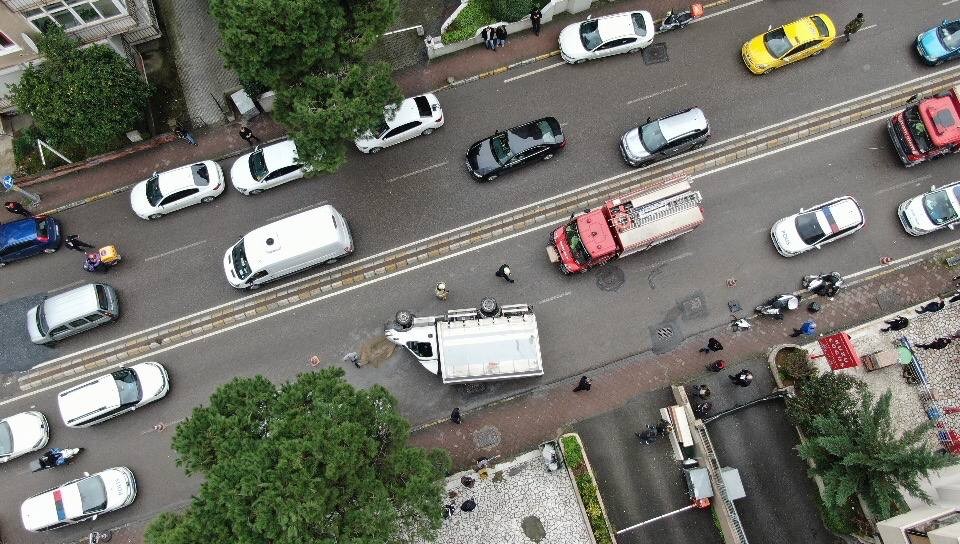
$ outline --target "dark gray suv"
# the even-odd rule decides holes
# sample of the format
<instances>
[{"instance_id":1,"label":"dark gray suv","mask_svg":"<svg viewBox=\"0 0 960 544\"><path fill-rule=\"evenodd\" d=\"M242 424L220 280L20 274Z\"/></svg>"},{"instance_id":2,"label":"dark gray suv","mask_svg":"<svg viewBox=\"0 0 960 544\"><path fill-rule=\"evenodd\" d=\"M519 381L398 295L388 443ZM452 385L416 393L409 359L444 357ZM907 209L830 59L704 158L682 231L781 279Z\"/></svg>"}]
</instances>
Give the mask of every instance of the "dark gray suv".
<instances>
[{"instance_id":1,"label":"dark gray suv","mask_svg":"<svg viewBox=\"0 0 960 544\"><path fill-rule=\"evenodd\" d=\"M630 130L622 137L620 145L621 154L626 162L632 166L641 167L703 146L710 136L709 124L700 108L691 108L654 120L648 118L646 123Z\"/></svg>"}]
</instances>

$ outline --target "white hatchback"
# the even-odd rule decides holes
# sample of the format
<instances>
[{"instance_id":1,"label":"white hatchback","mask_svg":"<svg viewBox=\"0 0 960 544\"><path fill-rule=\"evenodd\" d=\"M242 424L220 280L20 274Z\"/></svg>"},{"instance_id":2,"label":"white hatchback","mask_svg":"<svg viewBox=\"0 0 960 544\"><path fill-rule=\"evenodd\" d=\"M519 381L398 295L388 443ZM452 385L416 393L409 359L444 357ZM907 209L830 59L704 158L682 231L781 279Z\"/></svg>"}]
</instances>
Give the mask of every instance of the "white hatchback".
<instances>
[{"instance_id":1,"label":"white hatchback","mask_svg":"<svg viewBox=\"0 0 960 544\"><path fill-rule=\"evenodd\" d=\"M863 211L855 199L849 196L843 196L806 210L802 209L797 213L779 220L772 226L770 235L776 249L783 257L792 257L813 249L819 249L825 244L850 235L861 229L865 223Z\"/></svg>"},{"instance_id":2,"label":"white hatchback","mask_svg":"<svg viewBox=\"0 0 960 544\"><path fill-rule=\"evenodd\" d=\"M946 228L954 229L960 220L960 181L956 181L938 188L932 185L929 192L911 198L901 203L898 208L898 215L905 231L912 236L919 236Z\"/></svg>"},{"instance_id":3,"label":"white hatchback","mask_svg":"<svg viewBox=\"0 0 960 544\"><path fill-rule=\"evenodd\" d=\"M125 507L133 502L137 494L136 478L128 467L114 467L92 475L85 472L83 477L69 482L26 499L21 506L21 518L24 526L27 530L35 532L51 530L87 520L96 520L100 515Z\"/></svg>"},{"instance_id":4,"label":"white hatchback","mask_svg":"<svg viewBox=\"0 0 960 544\"><path fill-rule=\"evenodd\" d=\"M377 153L383 149L421 135L428 135L444 124L443 113L438 100L434 94L428 93L423 95L405 99L400 103L387 106L384 110L385 118L381 125L374 131L369 131L363 134L355 140L355 144L362 153Z\"/></svg>"},{"instance_id":5,"label":"white hatchback","mask_svg":"<svg viewBox=\"0 0 960 544\"><path fill-rule=\"evenodd\" d=\"M222 168L214 161L204 161L160 173L154 173L150 179L140 182L132 188L130 196L131 207L136 215L144 219L157 219L174 211L199 203L206 203L211 201L224 191L224 182Z\"/></svg>"},{"instance_id":6,"label":"white hatchback","mask_svg":"<svg viewBox=\"0 0 960 544\"><path fill-rule=\"evenodd\" d=\"M160 399L168 393L170 384L168 375L163 366L155 362L145 362L118 369L109 374L102 376L60 392L57 397L58 403L63 421L69 427L87 427L123 414Z\"/></svg>"},{"instance_id":7,"label":"white hatchback","mask_svg":"<svg viewBox=\"0 0 960 544\"><path fill-rule=\"evenodd\" d=\"M652 43L655 33L654 21L649 11L634 11L609 15L569 25L562 30L559 36L559 42L562 59L571 64L579 64L587 61L623 53L637 53Z\"/></svg>"},{"instance_id":8,"label":"white hatchback","mask_svg":"<svg viewBox=\"0 0 960 544\"><path fill-rule=\"evenodd\" d=\"M30 452L38 450L46 446L49 438L49 426L45 417L40 411L29 411L16 414L0 420L0 464Z\"/></svg>"},{"instance_id":9,"label":"white hatchback","mask_svg":"<svg viewBox=\"0 0 960 544\"><path fill-rule=\"evenodd\" d=\"M257 146L254 151L238 158L231 168L230 173L231 181L236 190L245 195L256 195L267 189L305 177L306 167L299 162L296 145L292 140L287 140L263 147Z\"/></svg>"}]
</instances>

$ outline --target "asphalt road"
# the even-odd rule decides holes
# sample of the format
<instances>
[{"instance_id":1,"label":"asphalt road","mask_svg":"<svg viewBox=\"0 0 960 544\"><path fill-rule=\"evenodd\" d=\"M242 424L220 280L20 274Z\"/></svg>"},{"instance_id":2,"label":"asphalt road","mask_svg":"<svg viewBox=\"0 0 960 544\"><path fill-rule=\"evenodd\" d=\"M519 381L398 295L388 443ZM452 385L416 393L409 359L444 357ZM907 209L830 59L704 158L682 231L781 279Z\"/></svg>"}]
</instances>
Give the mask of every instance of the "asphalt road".
<instances>
[{"instance_id":1,"label":"asphalt road","mask_svg":"<svg viewBox=\"0 0 960 544\"><path fill-rule=\"evenodd\" d=\"M600 290L595 273L563 278L544 258L545 231L519 236L167 352L157 359L169 369L174 386L167 399L138 412L85 431L66 430L58 421L53 389L2 405L3 415L36 406L51 418L54 445L88 447L77 465L39 475L25 474L26 459L0 466L6 492L0 500L0 537L15 542L50 542L85 534L91 523L44 537L23 533L17 513L22 498L86 471L125 463L136 472L142 493L131 507L103 519L101 526L150 517L187 500L198 484L174 466L168 432L150 431L155 422L175 423L231 376L261 374L280 381L310 369L306 361L316 353L325 364L341 365L343 355L376 338L396 310L409 307L421 315L476 304L483 295L495 295L502 303L529 302L538 309L546 374L542 379L490 384L483 392L444 386L401 351L380 367L346 368L349 380L360 386L383 383L399 398L402 411L415 423L446 416L452 405L475 406L638 351L668 349L683 338L727 321L726 301L737 298L746 309L777 292L794 290L802 274L836 269L845 272L873 267L882 256L899 257L955 240L951 231L916 239L906 236L895 217L896 204L930 186L955 180L956 158L903 170L890 148L880 120L694 180L704 195L707 223L696 231L666 245L605 268L624 275L618 290ZM215 202L148 223L132 216L125 194L63 213L66 229L92 241L117 243L126 257L123 265L105 278L121 292L125 315L119 323L64 341L45 357L62 356L241 296L224 282L221 261L223 250L247 231L280 216L320 202L333 202L351 220L359 257L378 252L626 171L615 145L621 133L642 119L692 105L704 107L718 141L926 74L907 47L918 31L941 19L922 2L892 3L868 15L868 25L850 44L761 78L748 75L739 58L739 44L772 24L816 11L816 3L769 0L713 18L663 38L669 45L670 63L648 66L628 55L578 67L561 66L505 83L524 72L512 72L439 94L448 124L433 136L420 138L374 156L353 156L338 174L293 183L255 197L242 197L231 189ZM571 143L557 158L480 186L462 168L462 153L471 142L497 129L547 114L559 117ZM779 258L769 241L768 228L777 218L842 194L857 196L866 213L868 227L852 237L795 259ZM95 278L80 269L79 253L61 252L5 267L0 278L0 329L14 331L23 318L21 299ZM446 306L432 298L432 285L443 278L454 292ZM510 262L518 282L509 286L492 275L502 262ZM683 314L680 302L698 296L706 309L699 315ZM853 2L830 8L841 26L858 8ZM21 339L4 336L1 358L21 353ZM664 341L654 332L668 326L674 334ZM738 279L735 290L725 286L730 277Z\"/></svg>"}]
</instances>

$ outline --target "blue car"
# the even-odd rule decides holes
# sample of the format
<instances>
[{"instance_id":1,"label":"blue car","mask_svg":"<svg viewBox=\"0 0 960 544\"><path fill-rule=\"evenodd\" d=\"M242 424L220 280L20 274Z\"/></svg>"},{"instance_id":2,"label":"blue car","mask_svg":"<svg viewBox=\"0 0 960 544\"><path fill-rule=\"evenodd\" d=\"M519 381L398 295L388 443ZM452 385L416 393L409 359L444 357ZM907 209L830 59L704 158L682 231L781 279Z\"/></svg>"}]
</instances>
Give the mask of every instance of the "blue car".
<instances>
[{"instance_id":1,"label":"blue car","mask_svg":"<svg viewBox=\"0 0 960 544\"><path fill-rule=\"evenodd\" d=\"M54 253L61 245L61 225L56 219L40 216L0 224L0 267L14 261L26 258L41 253Z\"/></svg>"},{"instance_id":2,"label":"blue car","mask_svg":"<svg viewBox=\"0 0 960 544\"><path fill-rule=\"evenodd\" d=\"M951 21L945 19L940 25L917 35L916 49L923 60L927 65L938 65L945 61L960 58L960 19Z\"/></svg>"}]
</instances>

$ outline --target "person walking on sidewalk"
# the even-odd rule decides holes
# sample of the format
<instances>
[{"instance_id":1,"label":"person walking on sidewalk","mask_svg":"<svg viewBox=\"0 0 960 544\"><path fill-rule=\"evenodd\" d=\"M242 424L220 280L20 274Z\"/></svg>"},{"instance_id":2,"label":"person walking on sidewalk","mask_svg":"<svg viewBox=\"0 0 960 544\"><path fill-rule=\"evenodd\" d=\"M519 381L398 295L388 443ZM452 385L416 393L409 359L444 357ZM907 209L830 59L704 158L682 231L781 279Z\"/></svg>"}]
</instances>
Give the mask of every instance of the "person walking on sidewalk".
<instances>
[{"instance_id":1,"label":"person walking on sidewalk","mask_svg":"<svg viewBox=\"0 0 960 544\"><path fill-rule=\"evenodd\" d=\"M699 350L702 353L709 353L712 351L720 351L724 348L718 339L711 337L709 339L706 347Z\"/></svg>"},{"instance_id":2,"label":"person walking on sidewalk","mask_svg":"<svg viewBox=\"0 0 960 544\"><path fill-rule=\"evenodd\" d=\"M747 369L742 369L735 375L730 375L728 376L732 383L741 387L748 387L752 383L753 377L752 373Z\"/></svg>"},{"instance_id":3,"label":"person walking on sidewalk","mask_svg":"<svg viewBox=\"0 0 960 544\"><path fill-rule=\"evenodd\" d=\"M495 33L496 38L498 47L504 47L506 43L507 35L507 30L505 25L502 25L496 28Z\"/></svg>"},{"instance_id":4,"label":"person walking on sidewalk","mask_svg":"<svg viewBox=\"0 0 960 544\"><path fill-rule=\"evenodd\" d=\"M804 321L799 329L795 328L794 327L793 332L790 336L795 338L801 336L801 335L810 336L814 334L816 330L816 324L814 320L808 320Z\"/></svg>"},{"instance_id":5,"label":"person walking on sidewalk","mask_svg":"<svg viewBox=\"0 0 960 544\"><path fill-rule=\"evenodd\" d=\"M843 36L845 37L845 43L850 42L850 36L855 33L859 31L862 27L865 21L864 14L862 13L858 13L857 16L846 25L843 32Z\"/></svg>"},{"instance_id":6,"label":"person walking on sidewalk","mask_svg":"<svg viewBox=\"0 0 960 544\"><path fill-rule=\"evenodd\" d=\"M173 132L177 138L182 139L186 141L190 144L194 146L199 146L194 136L190 132L186 130L178 123L174 126Z\"/></svg>"},{"instance_id":7,"label":"person walking on sidewalk","mask_svg":"<svg viewBox=\"0 0 960 544\"><path fill-rule=\"evenodd\" d=\"M541 26L542 14L539 8L535 6L530 13L530 17L532 29L535 35L539 36L541 32Z\"/></svg>"},{"instance_id":8,"label":"person walking on sidewalk","mask_svg":"<svg viewBox=\"0 0 960 544\"><path fill-rule=\"evenodd\" d=\"M938 338L933 341L925 344L919 343L913 345L923 349L928 349L939 350L945 348L953 342L950 338Z\"/></svg>"},{"instance_id":9,"label":"person walking on sidewalk","mask_svg":"<svg viewBox=\"0 0 960 544\"><path fill-rule=\"evenodd\" d=\"M694 388L693 395L704 400L708 398L711 394L709 387L705 384L701 384Z\"/></svg>"},{"instance_id":10,"label":"person walking on sidewalk","mask_svg":"<svg viewBox=\"0 0 960 544\"><path fill-rule=\"evenodd\" d=\"M254 146L253 140L256 140L257 144L261 143L261 141L251 130L246 124L242 124L239 133L240 137L247 142L250 146Z\"/></svg>"},{"instance_id":11,"label":"person walking on sidewalk","mask_svg":"<svg viewBox=\"0 0 960 544\"><path fill-rule=\"evenodd\" d=\"M899 331L908 327L909 325L909 319L903 316L898 315L895 319L885 321L883 322L889 326L880 329L881 332Z\"/></svg>"},{"instance_id":12,"label":"person walking on sidewalk","mask_svg":"<svg viewBox=\"0 0 960 544\"><path fill-rule=\"evenodd\" d=\"M592 382L586 375L582 375L577 385L573 390L573 392L585 391L589 391L592 386Z\"/></svg>"},{"instance_id":13,"label":"person walking on sidewalk","mask_svg":"<svg viewBox=\"0 0 960 544\"><path fill-rule=\"evenodd\" d=\"M78 235L70 235L65 238L64 245L67 249L69 249L81 252L85 252L85 248L93 248L94 246L83 241L78 238Z\"/></svg>"},{"instance_id":14,"label":"person walking on sidewalk","mask_svg":"<svg viewBox=\"0 0 960 544\"><path fill-rule=\"evenodd\" d=\"M509 283L514 283L514 281L511 277L511 272L510 267L506 264L502 264L495 274L496 276L504 279Z\"/></svg>"},{"instance_id":15,"label":"person walking on sidewalk","mask_svg":"<svg viewBox=\"0 0 960 544\"><path fill-rule=\"evenodd\" d=\"M928 313L933 313L941 310L945 307L945 303L942 299L938 299L927 304L915 310L917 314Z\"/></svg>"},{"instance_id":16,"label":"person walking on sidewalk","mask_svg":"<svg viewBox=\"0 0 960 544\"><path fill-rule=\"evenodd\" d=\"M440 300L445 302L448 298L450 292L445 283L446 282L438 282L435 287L435 296Z\"/></svg>"},{"instance_id":17,"label":"person walking on sidewalk","mask_svg":"<svg viewBox=\"0 0 960 544\"><path fill-rule=\"evenodd\" d=\"M455 424L460 425L462 422L462 418L459 407L455 407L450 416L450 421Z\"/></svg>"},{"instance_id":18,"label":"person walking on sidewalk","mask_svg":"<svg viewBox=\"0 0 960 544\"><path fill-rule=\"evenodd\" d=\"M27 210L18 202L12 201L4 202L4 206L7 211L13 214L20 215L27 218L33 217L33 215Z\"/></svg>"}]
</instances>

